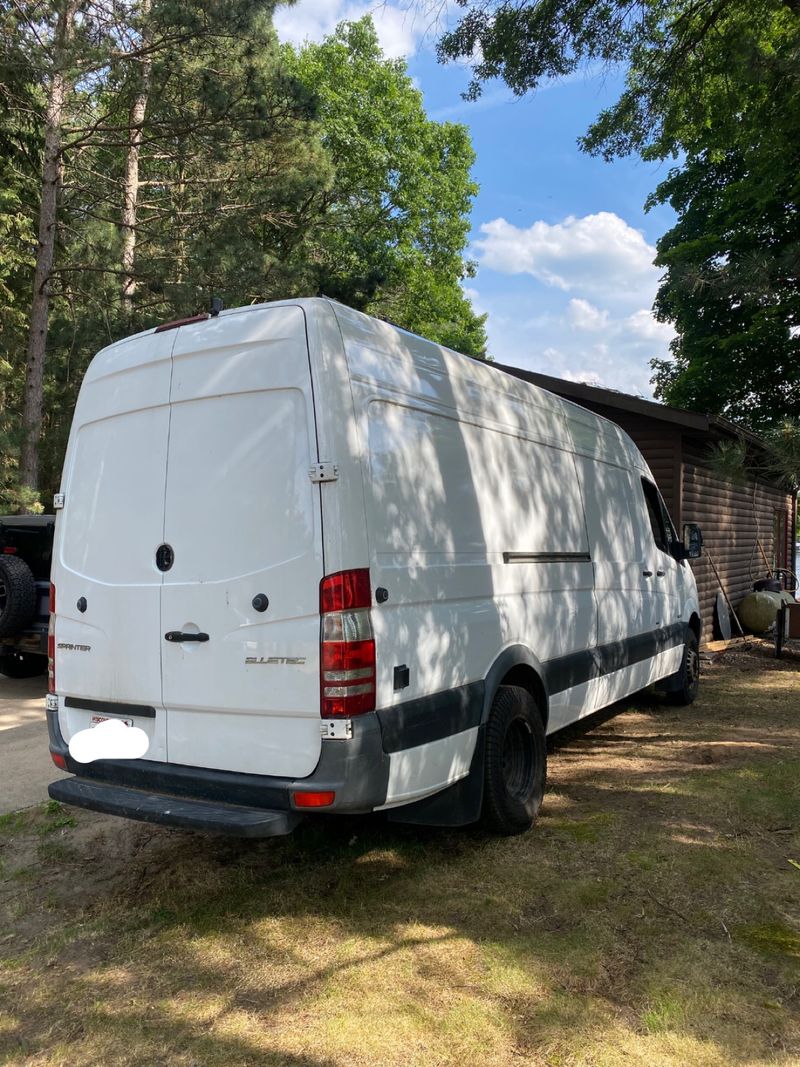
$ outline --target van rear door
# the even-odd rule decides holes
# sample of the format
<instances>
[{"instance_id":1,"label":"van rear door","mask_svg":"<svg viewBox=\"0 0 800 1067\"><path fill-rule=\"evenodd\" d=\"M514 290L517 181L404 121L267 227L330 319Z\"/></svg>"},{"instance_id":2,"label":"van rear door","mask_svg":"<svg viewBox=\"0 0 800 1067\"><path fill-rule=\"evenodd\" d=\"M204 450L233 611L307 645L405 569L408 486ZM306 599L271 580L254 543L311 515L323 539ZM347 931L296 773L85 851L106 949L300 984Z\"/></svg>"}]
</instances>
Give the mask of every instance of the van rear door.
<instances>
[{"instance_id":1,"label":"van rear door","mask_svg":"<svg viewBox=\"0 0 800 1067\"><path fill-rule=\"evenodd\" d=\"M166 731L161 679L160 600L162 576L155 564L155 553L162 539L172 349L176 333L148 334L126 340L104 351L87 370L76 409L64 473L65 506L58 523L54 552L53 581L56 588L56 687L63 696L58 716L65 740L115 709L122 718L132 718L150 737L147 759L166 760ZM132 714L131 705L142 714Z\"/></svg>"},{"instance_id":2,"label":"van rear door","mask_svg":"<svg viewBox=\"0 0 800 1067\"><path fill-rule=\"evenodd\" d=\"M323 574L320 491L308 474L317 459L315 420L304 313L298 306L284 306L232 314L179 330L174 348L163 540L172 549L172 563L163 576L160 629L164 704L167 710L168 753L170 763L268 775L305 777L315 769L321 750L319 703L319 584Z\"/></svg>"}]
</instances>

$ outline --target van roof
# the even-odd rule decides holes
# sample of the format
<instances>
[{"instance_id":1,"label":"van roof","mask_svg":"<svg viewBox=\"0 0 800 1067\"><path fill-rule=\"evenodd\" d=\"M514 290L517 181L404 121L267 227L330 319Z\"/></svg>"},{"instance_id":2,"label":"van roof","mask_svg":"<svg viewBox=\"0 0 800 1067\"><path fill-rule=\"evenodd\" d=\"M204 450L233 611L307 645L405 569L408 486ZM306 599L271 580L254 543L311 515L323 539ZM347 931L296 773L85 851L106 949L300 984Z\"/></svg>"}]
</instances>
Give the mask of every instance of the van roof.
<instances>
[{"instance_id":1,"label":"van roof","mask_svg":"<svg viewBox=\"0 0 800 1067\"><path fill-rule=\"evenodd\" d=\"M439 352L439 358L451 364L447 369L452 373L454 363L470 370L468 374L458 376L469 378L485 389L497 392L501 375L505 389L498 390L519 397L536 395L540 403L564 414L569 421L592 429L605 441L605 447L598 449L612 462L632 464L647 472L647 465L633 441L617 424L534 383L512 375L503 367L465 355L414 333L394 323L363 313L327 296L293 298L221 310L217 317L224 318L281 306L296 306L312 314L322 307L333 307L339 317L358 320L361 328L369 324L369 329L373 334L396 333L414 341L409 350L413 360L413 349ZM102 357L130 343L155 334L159 327L155 326L116 341L100 350L94 358ZM577 450L589 454L598 454L596 449L582 446L576 441ZM616 454L616 461L608 450Z\"/></svg>"}]
</instances>

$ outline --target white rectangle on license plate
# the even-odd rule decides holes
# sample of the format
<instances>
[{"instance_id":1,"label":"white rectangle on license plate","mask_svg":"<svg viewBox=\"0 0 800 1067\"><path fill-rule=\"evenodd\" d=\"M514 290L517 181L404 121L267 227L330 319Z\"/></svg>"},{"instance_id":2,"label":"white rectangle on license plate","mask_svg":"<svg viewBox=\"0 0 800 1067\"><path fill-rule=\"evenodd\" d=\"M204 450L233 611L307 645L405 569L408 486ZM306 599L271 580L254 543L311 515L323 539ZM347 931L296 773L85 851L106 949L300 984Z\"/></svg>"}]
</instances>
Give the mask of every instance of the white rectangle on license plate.
<instances>
[{"instance_id":1,"label":"white rectangle on license plate","mask_svg":"<svg viewBox=\"0 0 800 1067\"><path fill-rule=\"evenodd\" d=\"M91 720L91 727L94 727L100 723L112 719L123 722L126 726L133 727L135 722L131 719L125 718L120 718L116 716L110 716L92 715Z\"/></svg>"}]
</instances>

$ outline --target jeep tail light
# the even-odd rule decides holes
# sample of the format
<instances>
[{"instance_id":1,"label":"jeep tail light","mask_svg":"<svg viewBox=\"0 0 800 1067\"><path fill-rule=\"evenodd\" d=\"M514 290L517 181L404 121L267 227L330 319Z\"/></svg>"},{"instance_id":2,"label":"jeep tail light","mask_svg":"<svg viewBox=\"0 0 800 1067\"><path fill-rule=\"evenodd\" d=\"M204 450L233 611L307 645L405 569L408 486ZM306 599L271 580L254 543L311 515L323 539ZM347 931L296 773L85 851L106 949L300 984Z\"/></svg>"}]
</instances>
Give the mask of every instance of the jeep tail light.
<instances>
[{"instance_id":1,"label":"jeep tail light","mask_svg":"<svg viewBox=\"0 0 800 1067\"><path fill-rule=\"evenodd\" d=\"M47 651L48 659L48 693L56 693L55 662L55 610L56 592L54 584L51 582L49 590L49 614L48 637Z\"/></svg>"},{"instance_id":2,"label":"jeep tail light","mask_svg":"<svg viewBox=\"0 0 800 1067\"><path fill-rule=\"evenodd\" d=\"M67 770L66 760L64 755L55 752L51 752L51 757L52 761L59 769L63 770Z\"/></svg>"},{"instance_id":3,"label":"jeep tail light","mask_svg":"<svg viewBox=\"0 0 800 1067\"><path fill-rule=\"evenodd\" d=\"M321 641L320 657L321 714L323 718L359 715L376 709L376 668L375 645L370 615L371 589L368 569L356 569L336 573L323 578L320 587Z\"/></svg>"}]
</instances>

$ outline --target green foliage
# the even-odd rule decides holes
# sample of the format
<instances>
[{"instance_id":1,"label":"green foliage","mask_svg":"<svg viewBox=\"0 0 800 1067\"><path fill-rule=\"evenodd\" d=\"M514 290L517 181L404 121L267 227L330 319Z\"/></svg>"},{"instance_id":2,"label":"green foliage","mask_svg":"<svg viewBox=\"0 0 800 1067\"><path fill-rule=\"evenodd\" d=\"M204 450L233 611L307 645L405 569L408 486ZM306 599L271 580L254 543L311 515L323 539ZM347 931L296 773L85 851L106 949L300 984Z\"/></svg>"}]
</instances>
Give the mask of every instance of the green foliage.
<instances>
[{"instance_id":1,"label":"green foliage","mask_svg":"<svg viewBox=\"0 0 800 1067\"><path fill-rule=\"evenodd\" d=\"M485 354L484 317L476 316L458 284L474 270L463 258L469 232L469 211L478 186L469 178L474 155L465 126L432 122L425 114L421 93L414 87L403 61L383 59L371 18L343 25L322 44L305 46L298 54L286 48L287 63L317 101L322 143L334 167L334 180L325 195L326 213L305 244L302 254L315 265L317 290L357 308L386 317L411 330L476 356Z\"/></svg>"},{"instance_id":2,"label":"green foliage","mask_svg":"<svg viewBox=\"0 0 800 1067\"><path fill-rule=\"evenodd\" d=\"M723 414L762 432L800 415L800 231L797 201L800 193L800 2L794 0L543 0L461 3L467 12L439 44L441 58L481 57L474 65L473 97L485 79L500 76L519 94L586 64L628 64L625 88L618 101L600 114L580 142L585 151L609 158L632 152L657 160L686 155L650 199L650 205L669 203L679 216L676 225L658 241L657 264L666 270L655 306L658 319L676 325L671 360L654 361L656 395L677 406Z\"/></svg>"},{"instance_id":3,"label":"green foliage","mask_svg":"<svg viewBox=\"0 0 800 1067\"><path fill-rule=\"evenodd\" d=\"M743 440L719 442L712 450L710 458L713 468L723 477L735 484L746 484L748 477L761 478L785 487L790 491L796 491L800 484L800 422L788 418L776 427L767 430L763 434L767 449L753 449Z\"/></svg>"},{"instance_id":4,"label":"green foliage","mask_svg":"<svg viewBox=\"0 0 800 1067\"><path fill-rule=\"evenodd\" d=\"M499 76L519 95L535 89L549 79L571 74L582 66L628 64L626 88L617 103L602 113L581 143L588 150L610 156L636 151L654 159L705 142L709 133L726 144L739 119L738 100L730 94L731 82L749 82L753 97L767 97L771 79L784 63L775 44L784 35L793 35L800 6L796 0L524 0L458 0L467 13L437 43L441 60L471 60L474 78L467 95L476 97L485 81Z\"/></svg>"},{"instance_id":5,"label":"green foliage","mask_svg":"<svg viewBox=\"0 0 800 1067\"><path fill-rule=\"evenodd\" d=\"M82 6L70 52L72 66L62 139L63 173L50 304L40 475L42 499L57 490L72 413L85 368L97 349L129 333L207 308L213 295L231 306L324 292L477 356L485 350L483 318L475 315L459 284L473 269L464 259L474 186L469 175L474 156L464 127L430 122L402 63L384 60L370 19L340 29L329 41L297 51L279 47L272 25L273 0L132 0L109 7L90 0ZM36 505L36 495L18 489L17 470L29 309L38 217L45 100L55 8L42 9L35 0L0 1L0 460L0 512ZM146 103L139 153L132 297L122 298L123 206L133 104L144 91Z\"/></svg>"},{"instance_id":6,"label":"green foliage","mask_svg":"<svg viewBox=\"0 0 800 1067\"><path fill-rule=\"evenodd\" d=\"M755 24L753 34L753 63L761 81L727 79L727 93L739 110L735 129L721 130L708 122L704 131L689 123L682 139L691 149L681 168L673 170L651 198L651 203L669 203L677 213L677 223L659 240L656 263L666 269L654 308L660 320L674 322L678 334L672 345L673 361L654 361L656 393L674 405L722 414L764 432L780 426L783 420L800 418L800 156L800 18L790 34L783 18L769 50L763 39L763 26ZM719 95L713 79L705 99L712 110ZM769 53L769 62L757 63L756 56Z\"/></svg>"},{"instance_id":7,"label":"green foliage","mask_svg":"<svg viewBox=\"0 0 800 1067\"><path fill-rule=\"evenodd\" d=\"M709 458L712 469L724 479L734 485L745 486L747 481L748 467L748 456L747 447L743 439L737 439L719 441L709 449Z\"/></svg>"},{"instance_id":8,"label":"green foliage","mask_svg":"<svg viewBox=\"0 0 800 1067\"><path fill-rule=\"evenodd\" d=\"M40 168L40 130L43 96L31 69L31 53L18 27L24 20L23 6L0 4L0 513L13 513L25 510L42 510L36 493L20 487L18 473L19 447L19 414L22 404L27 326L36 240L34 205L36 201L38 173Z\"/></svg>"},{"instance_id":9,"label":"green foliage","mask_svg":"<svg viewBox=\"0 0 800 1067\"><path fill-rule=\"evenodd\" d=\"M319 199L331 177L314 137L314 105L308 93L282 68L269 7L222 0L219 11L209 11L206 3L194 11L184 5L153 7L157 33L178 38L178 45L159 51L154 63L140 178L144 185L140 215L137 272L141 274L140 315L163 319L165 311L184 313L205 308L216 294L230 307L290 295L303 272L289 262L299 234L320 211ZM220 31L192 37L195 20L208 18Z\"/></svg>"},{"instance_id":10,"label":"green foliage","mask_svg":"<svg viewBox=\"0 0 800 1067\"><path fill-rule=\"evenodd\" d=\"M634 151L649 159L662 159L680 152L727 151L737 142L743 124L756 108L763 116L780 122L793 91L785 82L786 77L796 77L796 41L800 6L791 0L688 0L666 4L648 0L651 19L647 30L631 41L626 89L617 103L600 115L581 143L590 152L601 152L606 158Z\"/></svg>"}]
</instances>

